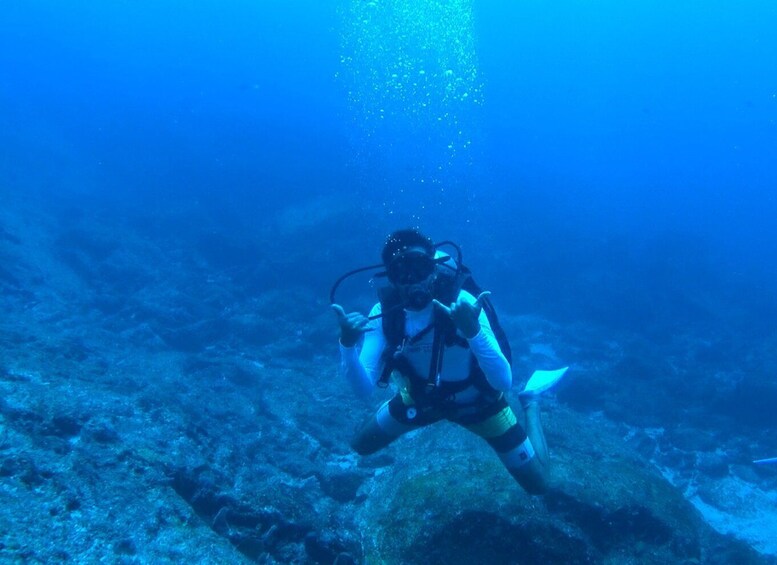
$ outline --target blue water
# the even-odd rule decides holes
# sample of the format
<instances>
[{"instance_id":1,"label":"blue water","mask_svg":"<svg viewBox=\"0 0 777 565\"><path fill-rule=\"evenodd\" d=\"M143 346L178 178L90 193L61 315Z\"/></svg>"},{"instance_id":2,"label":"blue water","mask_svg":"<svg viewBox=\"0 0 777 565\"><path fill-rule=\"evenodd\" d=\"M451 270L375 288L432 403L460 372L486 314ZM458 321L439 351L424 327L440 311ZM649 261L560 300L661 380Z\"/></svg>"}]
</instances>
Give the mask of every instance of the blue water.
<instances>
[{"instance_id":1,"label":"blue water","mask_svg":"<svg viewBox=\"0 0 777 565\"><path fill-rule=\"evenodd\" d=\"M66 225L72 212L126 220L153 239L164 229L189 242L218 269L235 273L245 266L244 248L224 250L223 241L272 239L274 251L308 249L307 261L280 267L271 285L294 279L324 301L332 278L349 268L378 261L380 244L388 231L413 224L437 239L455 238L502 310L637 334L660 343L678 332L739 345L774 339L777 290L777 4L771 0L670 2L453 0L335 1L290 0L65 2L6 0L0 9L0 198L17 203L34 194L56 203ZM775 424L773 408L755 393L750 404L727 414L761 427ZM765 372L775 367L749 358L749 366Z\"/></svg>"},{"instance_id":2,"label":"blue water","mask_svg":"<svg viewBox=\"0 0 777 565\"><path fill-rule=\"evenodd\" d=\"M572 2L394 2L46 2L6 2L0 20L0 168L6 195L40 193L70 200L83 209L99 201L121 216L201 210L224 232L238 225L254 235L307 201L313 209L352 207L337 219L332 239L357 237L363 243L347 254L348 261L373 263L385 233L400 226L417 225L437 239L455 238L464 245L467 258L508 308L635 329L684 325L709 326L711 315L724 328L758 336L771 331L777 284L777 196L777 8L772 2L598 2L594 7ZM314 254L315 270L304 278L323 296L332 278L351 265ZM688 301L711 293L721 312L701 312ZM193 235L201 217L188 220Z\"/></svg>"},{"instance_id":3,"label":"blue water","mask_svg":"<svg viewBox=\"0 0 777 565\"><path fill-rule=\"evenodd\" d=\"M763 225L775 210L777 135L777 42L771 32L777 17L773 3L752 1L733 6L727 3L599 2L594 8L573 2L554 3L452 2L446 21L426 21L429 42L452 35L472 40L482 103L456 109L466 138L472 142L466 164L437 175L445 187L467 184L465 192L489 201L514 200L505 212L513 214L539 206L568 221L617 229L691 229L740 243L739 252L773 236ZM414 139L395 137L384 158L371 146L376 169L391 165L391 185L369 175L356 179L345 170L364 109L348 107L346 94L358 77L345 71L340 59L359 48L342 39L356 23L347 20L349 3L257 2L54 3L7 2L2 17L2 95L6 136L30 147L66 143L79 169L108 175L113 191L137 192L142 187L187 193L237 190L257 194L270 180L282 180L299 191L377 186L388 201L401 183L420 200L435 191L417 182L434 165L416 152L402 152L402 146L419 146ZM378 67L395 63L391 50L379 57L370 52L360 60ZM421 2L417 17L441 16L431 2ZM414 127L396 115L390 130L406 134ZM390 14L383 4L405 9L411 2L377 3L376 18ZM465 28L438 29L461 25L449 13L472 11ZM366 24L391 39L391 24ZM434 72L436 61L418 52L421 65ZM488 202L479 202L479 213L491 220ZM424 222L436 214L412 210ZM406 95L409 107L423 102Z\"/></svg>"},{"instance_id":4,"label":"blue water","mask_svg":"<svg viewBox=\"0 0 777 565\"><path fill-rule=\"evenodd\" d=\"M377 3L375 20L415 6L414 17L444 17L443 21L421 20L427 41L469 39L480 103L434 109L456 113L456 125L442 123L436 139L434 117L390 114L392 121L367 140L363 127L379 104L396 104L398 100L377 96L349 106L347 91L373 88L366 73L357 75L340 60L357 52L358 62L381 69L395 64L401 41L413 46L414 38L400 38L388 23L348 21L352 6L369 3L257 2L54 3L6 2L0 22L0 69L4 151L11 162L46 154L57 174L50 190L186 196L232 193L279 208L303 195L325 191L366 194L401 222L440 223L442 202L458 223L468 219L497 231L514 218L542 229L543 224L638 238L675 230L700 236L729 255L757 263L775 251L775 235L768 222L777 207L772 191L777 185L777 41L772 37L777 10L771 2L711 3L600 2L594 7L572 3L451 2L448 13L433 9L434 3ZM471 146L450 163L445 154L449 136L457 126ZM425 95L440 98L432 82L421 92L403 94L402 109L419 107ZM427 49L410 68L440 72L438 52ZM347 36L358 26L371 45L349 43ZM286 196L267 197L267 187L281 185ZM374 45L382 36L389 49L377 55ZM448 57L449 66L462 65L461 55ZM13 174L24 175L23 167L9 167ZM461 22L451 12L471 14Z\"/></svg>"}]
</instances>

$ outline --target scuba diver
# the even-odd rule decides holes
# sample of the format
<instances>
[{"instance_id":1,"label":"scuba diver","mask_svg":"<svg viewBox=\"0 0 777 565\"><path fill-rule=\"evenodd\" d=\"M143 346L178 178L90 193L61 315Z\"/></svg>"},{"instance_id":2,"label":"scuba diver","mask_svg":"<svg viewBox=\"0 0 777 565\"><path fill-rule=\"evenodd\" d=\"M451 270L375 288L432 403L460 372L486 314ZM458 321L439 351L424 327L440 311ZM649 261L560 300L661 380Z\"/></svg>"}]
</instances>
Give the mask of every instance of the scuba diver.
<instances>
[{"instance_id":1,"label":"scuba diver","mask_svg":"<svg viewBox=\"0 0 777 565\"><path fill-rule=\"evenodd\" d=\"M386 387L393 374L398 392L364 423L351 442L353 449L361 455L373 454L408 432L441 420L453 421L485 439L517 482L530 494L544 494L548 485L548 452L541 424L538 396L557 382L567 369L536 371L519 396L524 418L522 427L504 395L512 386L509 345L488 297L490 293L481 291L462 262L460 248L451 242L435 243L415 229L403 229L389 235L382 251L382 264L348 272L335 283L330 297L340 328L341 371L359 397L368 398L375 386ZM335 292L341 281L355 273L382 267L390 285L379 290L379 300L367 317L358 312L347 313L335 300ZM438 250L447 243L459 251L456 259Z\"/></svg>"}]
</instances>

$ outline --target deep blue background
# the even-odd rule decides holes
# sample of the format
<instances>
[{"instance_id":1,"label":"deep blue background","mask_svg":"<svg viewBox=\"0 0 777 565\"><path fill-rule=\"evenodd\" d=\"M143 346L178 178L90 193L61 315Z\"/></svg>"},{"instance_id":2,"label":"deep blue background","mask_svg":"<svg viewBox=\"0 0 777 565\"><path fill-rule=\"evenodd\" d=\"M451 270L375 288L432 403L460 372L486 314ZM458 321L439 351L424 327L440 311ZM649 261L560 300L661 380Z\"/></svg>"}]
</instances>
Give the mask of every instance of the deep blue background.
<instances>
[{"instance_id":1,"label":"deep blue background","mask_svg":"<svg viewBox=\"0 0 777 565\"><path fill-rule=\"evenodd\" d=\"M506 3L497 10L482 14L481 23L490 29L481 39L483 69L489 80L490 154L514 166L508 168L510 176L532 193L549 192L569 207L565 213L586 225L606 224L623 229L660 230L675 227L699 232L744 254L763 243L774 253L775 233L770 220L777 208L775 193L777 186L777 40L773 31L777 18L777 7L771 2L752 1L735 4L723 2L598 2L593 6L574 2L548 3L538 2Z\"/></svg>"},{"instance_id":2,"label":"deep blue background","mask_svg":"<svg viewBox=\"0 0 777 565\"><path fill-rule=\"evenodd\" d=\"M462 120L473 143L467 162L439 172L435 183L421 183L440 149L406 138L409 124L393 124L390 157L360 131L360 114L348 104L349 76L341 71L349 3L290 0L215 2L62 2L10 0L4 3L0 25L0 168L4 190L21 198L28 191L74 196L85 205L100 200L152 211L167 211L182 202L201 201L223 211L225 231L230 213L262 220L321 193L364 205L372 215L352 214L352 228L371 248L358 257L377 257L376 246L389 228L416 222L436 238L458 237L492 287L517 308L561 316L565 313L638 327L655 300L707 291L738 294L750 307L745 327L766 327L775 289L777 148L777 6L771 1L723 2L475 2L472 30L483 87L483 104ZM319 282L344 267L338 263Z\"/></svg>"}]
</instances>

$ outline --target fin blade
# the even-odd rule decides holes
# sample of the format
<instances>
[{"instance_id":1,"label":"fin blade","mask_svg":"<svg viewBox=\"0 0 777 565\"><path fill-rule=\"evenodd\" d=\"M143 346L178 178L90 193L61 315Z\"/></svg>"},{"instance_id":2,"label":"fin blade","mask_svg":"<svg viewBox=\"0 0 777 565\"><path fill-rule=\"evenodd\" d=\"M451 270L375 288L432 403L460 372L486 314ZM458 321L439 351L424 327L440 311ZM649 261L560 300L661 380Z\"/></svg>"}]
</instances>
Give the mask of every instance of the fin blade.
<instances>
[{"instance_id":1,"label":"fin blade","mask_svg":"<svg viewBox=\"0 0 777 565\"><path fill-rule=\"evenodd\" d=\"M560 369L547 371L548 370L536 370L529 379L524 389L524 392L534 394L539 394L551 388L562 378L569 368L570 367L564 367Z\"/></svg>"}]
</instances>

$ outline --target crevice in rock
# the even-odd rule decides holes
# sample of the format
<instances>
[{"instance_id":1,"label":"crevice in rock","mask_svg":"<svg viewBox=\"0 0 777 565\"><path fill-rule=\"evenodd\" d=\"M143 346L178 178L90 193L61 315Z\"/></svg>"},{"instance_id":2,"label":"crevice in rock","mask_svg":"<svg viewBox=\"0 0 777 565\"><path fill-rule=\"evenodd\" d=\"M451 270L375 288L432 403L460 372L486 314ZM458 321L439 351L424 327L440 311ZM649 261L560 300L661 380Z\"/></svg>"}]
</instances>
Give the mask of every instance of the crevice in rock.
<instances>
[{"instance_id":1,"label":"crevice in rock","mask_svg":"<svg viewBox=\"0 0 777 565\"><path fill-rule=\"evenodd\" d=\"M242 503L231 496L220 491L206 467L199 467L194 469L177 469L172 472L172 485L174 489L211 528L215 532L226 539L239 551L252 560L257 561L265 554L269 554L275 559L284 561L285 547L289 544L304 544L306 537L312 533L312 529L308 526L296 523L287 519L278 511L271 507L256 509Z\"/></svg>"}]
</instances>

